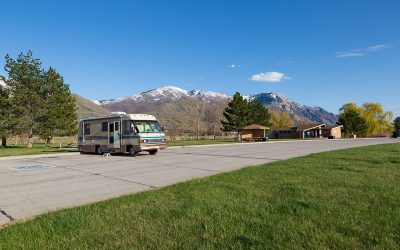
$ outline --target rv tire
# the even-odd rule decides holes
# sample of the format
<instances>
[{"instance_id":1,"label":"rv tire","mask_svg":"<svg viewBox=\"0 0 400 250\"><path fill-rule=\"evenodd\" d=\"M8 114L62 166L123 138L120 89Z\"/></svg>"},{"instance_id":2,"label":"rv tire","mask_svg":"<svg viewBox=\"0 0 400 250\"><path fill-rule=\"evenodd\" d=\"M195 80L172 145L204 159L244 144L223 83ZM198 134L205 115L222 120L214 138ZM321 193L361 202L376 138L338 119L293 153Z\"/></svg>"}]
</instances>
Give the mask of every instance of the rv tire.
<instances>
[{"instance_id":1,"label":"rv tire","mask_svg":"<svg viewBox=\"0 0 400 250\"><path fill-rule=\"evenodd\" d=\"M137 156L138 152L137 152L132 148L134 147L130 147L128 152L131 157L133 157Z\"/></svg>"}]
</instances>

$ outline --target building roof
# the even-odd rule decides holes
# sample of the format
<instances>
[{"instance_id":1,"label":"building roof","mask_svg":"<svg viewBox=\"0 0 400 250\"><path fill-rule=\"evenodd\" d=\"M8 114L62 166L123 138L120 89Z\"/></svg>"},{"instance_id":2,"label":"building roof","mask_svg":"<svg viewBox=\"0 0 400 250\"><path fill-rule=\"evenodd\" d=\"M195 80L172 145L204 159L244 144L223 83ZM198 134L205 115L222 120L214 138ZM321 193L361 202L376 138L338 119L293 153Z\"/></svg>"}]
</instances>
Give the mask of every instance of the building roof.
<instances>
[{"instance_id":1,"label":"building roof","mask_svg":"<svg viewBox=\"0 0 400 250\"><path fill-rule=\"evenodd\" d=\"M296 132L301 132L317 128L320 128L325 127L325 124L304 124L297 126Z\"/></svg>"},{"instance_id":2,"label":"building roof","mask_svg":"<svg viewBox=\"0 0 400 250\"><path fill-rule=\"evenodd\" d=\"M309 123L311 124L304 124L289 128L278 128L273 130L278 131L287 131L296 130L296 132L302 132L307 131L313 129L319 128L328 130L329 129L340 127L343 127L343 125L337 125L327 126L324 124L313 124Z\"/></svg>"},{"instance_id":3,"label":"building roof","mask_svg":"<svg viewBox=\"0 0 400 250\"><path fill-rule=\"evenodd\" d=\"M340 127L343 128L343 125L334 125L330 126L326 126L321 129L328 129L326 130L336 128Z\"/></svg>"},{"instance_id":4,"label":"building roof","mask_svg":"<svg viewBox=\"0 0 400 250\"><path fill-rule=\"evenodd\" d=\"M263 126L256 124L253 124L249 125L245 127L241 128L244 130L246 129L247 130L254 130L261 129L259 130L271 129L268 127Z\"/></svg>"}]
</instances>

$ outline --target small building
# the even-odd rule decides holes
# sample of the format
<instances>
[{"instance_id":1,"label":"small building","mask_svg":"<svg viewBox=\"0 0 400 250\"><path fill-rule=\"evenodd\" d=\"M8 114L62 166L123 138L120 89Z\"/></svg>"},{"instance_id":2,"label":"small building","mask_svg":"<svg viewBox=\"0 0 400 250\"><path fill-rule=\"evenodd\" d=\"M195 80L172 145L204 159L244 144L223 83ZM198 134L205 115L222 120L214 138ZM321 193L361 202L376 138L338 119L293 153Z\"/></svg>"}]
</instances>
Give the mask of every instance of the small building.
<instances>
[{"instance_id":1,"label":"small building","mask_svg":"<svg viewBox=\"0 0 400 250\"><path fill-rule=\"evenodd\" d=\"M260 140L258 141L266 140L270 128L263 126L255 124L252 124L242 128L241 133L241 140L253 140L251 141Z\"/></svg>"},{"instance_id":2,"label":"small building","mask_svg":"<svg viewBox=\"0 0 400 250\"><path fill-rule=\"evenodd\" d=\"M331 138L342 138L342 133L343 125L335 125L331 126L328 126L322 127L322 137Z\"/></svg>"},{"instance_id":3,"label":"small building","mask_svg":"<svg viewBox=\"0 0 400 250\"><path fill-rule=\"evenodd\" d=\"M275 129L271 134L271 138L282 139L291 139L300 138L304 139L309 138L341 138L342 134L341 130L343 126L341 125L328 126L324 124L304 124L296 126L289 128Z\"/></svg>"}]
</instances>

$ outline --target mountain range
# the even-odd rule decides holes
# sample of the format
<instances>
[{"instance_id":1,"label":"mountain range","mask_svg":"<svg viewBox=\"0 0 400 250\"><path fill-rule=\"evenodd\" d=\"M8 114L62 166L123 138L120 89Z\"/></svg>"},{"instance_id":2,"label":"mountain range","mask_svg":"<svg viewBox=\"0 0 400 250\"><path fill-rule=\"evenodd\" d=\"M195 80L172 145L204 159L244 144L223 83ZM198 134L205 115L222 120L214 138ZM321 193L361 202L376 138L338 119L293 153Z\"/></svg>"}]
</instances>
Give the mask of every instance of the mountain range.
<instances>
[{"instance_id":1,"label":"mountain range","mask_svg":"<svg viewBox=\"0 0 400 250\"><path fill-rule=\"evenodd\" d=\"M154 89L129 96L115 99L99 100L90 101L81 96L74 94L77 101L78 109L78 115L81 119L93 116L99 116L108 114L112 111L123 111L129 113L151 113L156 115L167 126L173 126L188 127L193 117L193 107L201 104L211 106L222 119L222 112L232 97L225 94L211 91L195 90L188 91L174 86L165 86ZM309 106L300 104L279 93L268 92L245 96L243 97L250 100L256 99L262 102L264 106L269 108L270 110L282 112L286 111L290 113L296 123L324 123L328 125L335 124L338 120L336 115L327 111L320 107L316 106ZM0 86L5 86L4 82L0 81ZM204 108L201 112L205 112Z\"/></svg>"},{"instance_id":2,"label":"mountain range","mask_svg":"<svg viewBox=\"0 0 400 250\"><path fill-rule=\"evenodd\" d=\"M231 96L221 93L209 91L195 90L188 91L174 86L165 86L159 88L143 92L122 98L102 100L93 100L93 103L112 111L123 111L129 113L154 113L158 115L175 117L187 111L185 107L189 101L200 101L213 104L226 105L231 98ZM279 93L268 92L243 97L249 100L256 99L260 101L271 110L283 112L288 111L291 115L296 123L314 122L315 123L335 124L338 120L336 115L327 111L320 107L316 106L309 106L300 104Z\"/></svg>"}]
</instances>

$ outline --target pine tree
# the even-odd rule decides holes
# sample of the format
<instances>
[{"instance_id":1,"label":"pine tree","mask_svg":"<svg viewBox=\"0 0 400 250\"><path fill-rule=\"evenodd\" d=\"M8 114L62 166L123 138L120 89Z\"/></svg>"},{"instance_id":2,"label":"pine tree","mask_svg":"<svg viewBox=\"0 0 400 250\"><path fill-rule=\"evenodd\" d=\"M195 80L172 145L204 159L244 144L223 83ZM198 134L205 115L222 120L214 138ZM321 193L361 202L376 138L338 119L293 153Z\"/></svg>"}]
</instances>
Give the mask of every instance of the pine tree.
<instances>
[{"instance_id":1,"label":"pine tree","mask_svg":"<svg viewBox=\"0 0 400 250\"><path fill-rule=\"evenodd\" d=\"M345 109L340 113L339 118L339 122L342 126L343 124L344 129L350 136L354 134L366 132L368 128L368 124L367 123L360 113L353 109Z\"/></svg>"},{"instance_id":2,"label":"pine tree","mask_svg":"<svg viewBox=\"0 0 400 250\"><path fill-rule=\"evenodd\" d=\"M1 143L0 147L6 147L7 145L7 138L10 134L12 130L12 100L11 98L9 89L5 87L0 86L0 131ZM0 80L4 80L2 78L1 76Z\"/></svg>"},{"instance_id":3,"label":"pine tree","mask_svg":"<svg viewBox=\"0 0 400 250\"><path fill-rule=\"evenodd\" d=\"M47 71L43 70L41 60L33 58L31 50L25 54L21 53L15 60L7 54L6 59L5 71L8 73L8 77L3 79L7 86L8 96L11 97L11 107L10 111L12 124L8 122L8 126L12 128L12 134L28 134L28 148L32 146L33 135L37 135L46 140L46 146L54 136L60 136L75 135L77 128L77 108L74 97L72 96L68 85L64 84L64 81L61 75L51 68ZM2 99L5 95L1 93Z\"/></svg>"},{"instance_id":4,"label":"pine tree","mask_svg":"<svg viewBox=\"0 0 400 250\"><path fill-rule=\"evenodd\" d=\"M18 132L28 134L28 147L32 147L32 141L35 131L37 131L38 118L43 111L43 99L41 98L42 86L42 73L41 60L32 58L32 52L30 50L25 54L21 53L15 60L8 55L5 56L6 64L4 68L8 74L8 78L4 78L4 81L11 91L13 100L13 109L15 117L15 121L18 125Z\"/></svg>"},{"instance_id":5,"label":"pine tree","mask_svg":"<svg viewBox=\"0 0 400 250\"><path fill-rule=\"evenodd\" d=\"M400 116L398 117L396 117L393 122L394 127L396 131L400 131Z\"/></svg>"},{"instance_id":6,"label":"pine tree","mask_svg":"<svg viewBox=\"0 0 400 250\"><path fill-rule=\"evenodd\" d=\"M240 131L244 126L248 125L247 122L248 117L249 113L249 109L247 100L243 98L239 92L236 92L234 95L232 100L228 103L228 106L229 107L225 108L223 115L225 119L221 121L222 125L223 125L222 129L223 131L232 132L240 132Z\"/></svg>"},{"instance_id":7,"label":"pine tree","mask_svg":"<svg viewBox=\"0 0 400 250\"><path fill-rule=\"evenodd\" d=\"M39 122L40 128L37 132L40 137L46 140L46 148L54 136L70 136L76 134L77 124L77 108L75 98L72 96L68 85L64 83L63 77L51 67L48 71L44 72L42 90L42 97L44 101L43 109L46 111L40 115Z\"/></svg>"},{"instance_id":8,"label":"pine tree","mask_svg":"<svg viewBox=\"0 0 400 250\"><path fill-rule=\"evenodd\" d=\"M249 111L248 119L247 121L248 125L252 124L256 124L269 127L270 125L271 127L271 114L267 108L258 100L254 99L248 103Z\"/></svg>"}]
</instances>

